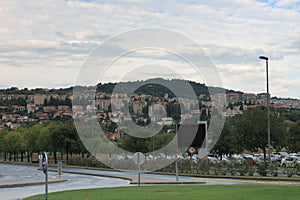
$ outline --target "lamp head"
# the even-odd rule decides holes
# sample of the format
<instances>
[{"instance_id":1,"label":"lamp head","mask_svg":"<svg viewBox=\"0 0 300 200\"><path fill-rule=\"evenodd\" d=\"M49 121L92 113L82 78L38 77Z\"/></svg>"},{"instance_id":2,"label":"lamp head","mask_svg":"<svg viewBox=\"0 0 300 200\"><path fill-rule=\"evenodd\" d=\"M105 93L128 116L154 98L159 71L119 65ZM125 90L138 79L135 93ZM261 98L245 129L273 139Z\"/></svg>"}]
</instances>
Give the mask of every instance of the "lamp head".
<instances>
[{"instance_id":1,"label":"lamp head","mask_svg":"<svg viewBox=\"0 0 300 200\"><path fill-rule=\"evenodd\" d=\"M259 59L268 60L268 57L264 56L259 56Z\"/></svg>"}]
</instances>

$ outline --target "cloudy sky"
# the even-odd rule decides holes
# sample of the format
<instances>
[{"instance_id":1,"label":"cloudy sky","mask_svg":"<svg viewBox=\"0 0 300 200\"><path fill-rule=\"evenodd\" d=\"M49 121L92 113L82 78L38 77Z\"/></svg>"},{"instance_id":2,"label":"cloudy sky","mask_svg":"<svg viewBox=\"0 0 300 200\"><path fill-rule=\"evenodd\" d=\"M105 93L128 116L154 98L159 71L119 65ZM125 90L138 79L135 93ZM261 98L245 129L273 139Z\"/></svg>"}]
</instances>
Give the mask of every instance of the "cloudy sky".
<instances>
[{"instance_id":1,"label":"cloudy sky","mask_svg":"<svg viewBox=\"0 0 300 200\"><path fill-rule=\"evenodd\" d=\"M0 88L6 88L14 86L21 88L27 87L32 88L38 87L59 88L74 85L81 68L92 50L112 36L134 29L154 27L175 31L195 41L207 54L211 59L219 73L225 88L249 92L259 93L266 91L266 77L264 61L257 58L261 55L269 56L270 92L272 96L300 98L300 0L209 0L205 1L187 0L172 0L168 1L154 0L145 1L133 0L104 0L74 1L70 0L42 1L31 0L23 1L11 1L0 1ZM131 55L131 59L146 67L147 60L142 61L142 55ZM179 68L180 61L176 62ZM173 58L173 64L177 65Z\"/></svg>"}]
</instances>

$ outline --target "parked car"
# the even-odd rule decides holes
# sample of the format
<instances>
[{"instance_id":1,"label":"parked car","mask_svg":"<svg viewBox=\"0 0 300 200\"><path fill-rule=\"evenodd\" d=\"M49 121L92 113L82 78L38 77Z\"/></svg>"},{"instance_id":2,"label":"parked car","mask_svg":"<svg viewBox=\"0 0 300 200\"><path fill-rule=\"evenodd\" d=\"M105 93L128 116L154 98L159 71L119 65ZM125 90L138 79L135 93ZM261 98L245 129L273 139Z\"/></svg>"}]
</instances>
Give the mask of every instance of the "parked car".
<instances>
[{"instance_id":1,"label":"parked car","mask_svg":"<svg viewBox=\"0 0 300 200\"><path fill-rule=\"evenodd\" d=\"M208 156L207 154L207 159L213 163L216 163L220 161L215 157L217 156L213 155L209 154Z\"/></svg>"},{"instance_id":2,"label":"parked car","mask_svg":"<svg viewBox=\"0 0 300 200\"><path fill-rule=\"evenodd\" d=\"M282 158L283 158L289 155L288 154L287 152L278 152L278 153L281 157Z\"/></svg>"},{"instance_id":3,"label":"parked car","mask_svg":"<svg viewBox=\"0 0 300 200\"><path fill-rule=\"evenodd\" d=\"M290 153L289 155L291 156L300 157L300 155L297 153Z\"/></svg>"},{"instance_id":4,"label":"parked car","mask_svg":"<svg viewBox=\"0 0 300 200\"><path fill-rule=\"evenodd\" d=\"M255 165L261 165L265 163L264 159L260 157L254 157L253 160L255 161Z\"/></svg>"},{"instance_id":5,"label":"parked car","mask_svg":"<svg viewBox=\"0 0 300 200\"><path fill-rule=\"evenodd\" d=\"M300 161L299 157L295 156L287 156L283 158L282 157L281 163L281 167L299 167L300 165Z\"/></svg>"}]
</instances>

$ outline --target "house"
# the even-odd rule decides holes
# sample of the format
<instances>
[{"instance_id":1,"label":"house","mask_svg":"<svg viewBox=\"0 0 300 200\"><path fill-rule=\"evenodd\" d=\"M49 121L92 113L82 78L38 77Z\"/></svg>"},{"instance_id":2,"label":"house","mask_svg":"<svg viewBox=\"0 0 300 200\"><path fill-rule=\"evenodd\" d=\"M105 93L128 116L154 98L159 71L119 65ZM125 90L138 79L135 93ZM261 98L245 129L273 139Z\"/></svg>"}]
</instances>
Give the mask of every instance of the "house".
<instances>
[{"instance_id":1,"label":"house","mask_svg":"<svg viewBox=\"0 0 300 200\"><path fill-rule=\"evenodd\" d=\"M109 133L111 134L106 134L106 137L110 140L118 140L120 138L120 134L118 133Z\"/></svg>"},{"instance_id":2,"label":"house","mask_svg":"<svg viewBox=\"0 0 300 200\"><path fill-rule=\"evenodd\" d=\"M2 120L5 121L15 121L16 120L13 114L3 114L2 116Z\"/></svg>"},{"instance_id":3,"label":"house","mask_svg":"<svg viewBox=\"0 0 300 200\"><path fill-rule=\"evenodd\" d=\"M28 103L27 106L27 112L29 113L33 113L38 110L39 110L39 106L36 105L31 103Z\"/></svg>"},{"instance_id":4,"label":"house","mask_svg":"<svg viewBox=\"0 0 300 200\"><path fill-rule=\"evenodd\" d=\"M58 110L63 111L68 110L71 108L69 106L65 105L59 105L58 108Z\"/></svg>"},{"instance_id":5,"label":"house","mask_svg":"<svg viewBox=\"0 0 300 200\"><path fill-rule=\"evenodd\" d=\"M257 103L257 96L253 93L245 93L242 95L242 99L245 104L252 104L252 105Z\"/></svg>"},{"instance_id":6,"label":"house","mask_svg":"<svg viewBox=\"0 0 300 200\"><path fill-rule=\"evenodd\" d=\"M41 120L48 119L49 118L47 113L39 112L38 112L34 115Z\"/></svg>"},{"instance_id":7,"label":"house","mask_svg":"<svg viewBox=\"0 0 300 200\"><path fill-rule=\"evenodd\" d=\"M229 103L233 104L238 103L240 101L239 94L237 93L230 93L226 94L227 105L231 104Z\"/></svg>"},{"instance_id":8,"label":"house","mask_svg":"<svg viewBox=\"0 0 300 200\"><path fill-rule=\"evenodd\" d=\"M271 96L269 95L271 94L267 95L267 93L260 93L258 94L257 95L257 102L261 105L266 105L267 103L267 96L269 96L269 100Z\"/></svg>"},{"instance_id":9,"label":"house","mask_svg":"<svg viewBox=\"0 0 300 200\"><path fill-rule=\"evenodd\" d=\"M26 110L26 107L25 106L13 105L12 108L13 108L13 112L22 112Z\"/></svg>"},{"instance_id":10,"label":"house","mask_svg":"<svg viewBox=\"0 0 300 200\"><path fill-rule=\"evenodd\" d=\"M55 106L44 106L43 109L44 112L49 112L47 113L53 112L57 109L56 108Z\"/></svg>"},{"instance_id":11,"label":"house","mask_svg":"<svg viewBox=\"0 0 300 200\"><path fill-rule=\"evenodd\" d=\"M33 98L34 102L34 104L39 105L40 105L44 104L45 98L46 100L46 95L44 94L34 94Z\"/></svg>"},{"instance_id":12,"label":"house","mask_svg":"<svg viewBox=\"0 0 300 200\"><path fill-rule=\"evenodd\" d=\"M8 109L8 106L0 106L0 111L1 113L5 113Z\"/></svg>"},{"instance_id":13,"label":"house","mask_svg":"<svg viewBox=\"0 0 300 200\"><path fill-rule=\"evenodd\" d=\"M72 110L65 110L63 113L64 117L65 116L73 117L73 113Z\"/></svg>"}]
</instances>

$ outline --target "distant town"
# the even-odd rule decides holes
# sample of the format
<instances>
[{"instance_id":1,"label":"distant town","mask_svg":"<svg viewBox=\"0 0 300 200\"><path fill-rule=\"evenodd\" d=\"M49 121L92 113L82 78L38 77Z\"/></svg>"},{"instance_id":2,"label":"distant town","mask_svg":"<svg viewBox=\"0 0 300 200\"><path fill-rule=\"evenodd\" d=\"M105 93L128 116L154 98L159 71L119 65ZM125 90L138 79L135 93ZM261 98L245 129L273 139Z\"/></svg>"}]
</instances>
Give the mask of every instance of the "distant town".
<instances>
[{"instance_id":1,"label":"distant town","mask_svg":"<svg viewBox=\"0 0 300 200\"><path fill-rule=\"evenodd\" d=\"M186 99L179 99L168 93L162 92L159 88L155 90L147 89L141 92L130 95L123 93L113 94L106 88L112 88L113 84L102 84L98 85L95 95L95 99L92 105L80 105L72 104L73 96L73 88L59 89L19 89L14 87L0 90L0 130L9 129L15 129L33 122L37 122L45 120L53 120L62 121L72 118L73 114L80 115L85 118L88 118L87 112L94 110L100 123L107 127L110 139L115 140L122 136L122 126L116 126L115 123L122 124L122 122L129 120L134 120L138 124L147 124L149 121L148 112L153 116L158 116L153 119L158 123L169 126L173 125L176 121L193 117L194 113L200 115L203 121L207 119L213 110L226 117L231 117L237 114L241 114L245 110L259 106L266 105L266 101L267 93L262 93L258 94L250 93L237 92L230 90L226 90L226 105L216 107L214 102L210 99L216 100L225 94L215 93L208 97L207 90L204 93L196 92L198 100L194 101ZM270 106L275 109L300 109L300 100L274 97L270 97ZM148 106L154 103L161 106L167 112L167 116L163 117L153 114L160 111L148 110ZM180 113L180 106L184 106L188 112ZM198 87L207 87L200 83ZM124 112L128 107L130 112ZM113 100L113 109L111 102ZM193 88L197 87L196 83Z\"/></svg>"}]
</instances>

